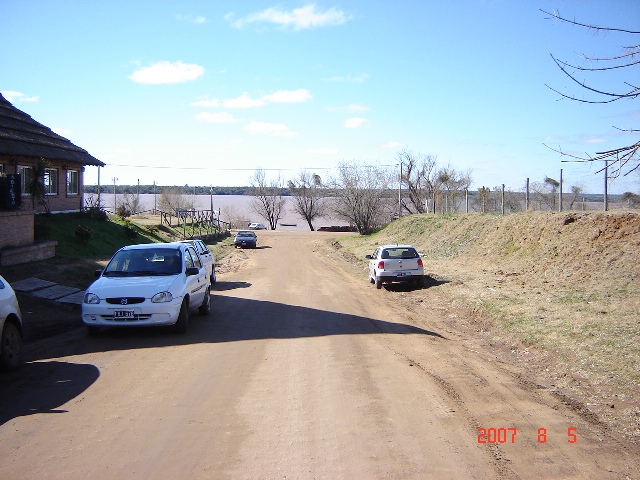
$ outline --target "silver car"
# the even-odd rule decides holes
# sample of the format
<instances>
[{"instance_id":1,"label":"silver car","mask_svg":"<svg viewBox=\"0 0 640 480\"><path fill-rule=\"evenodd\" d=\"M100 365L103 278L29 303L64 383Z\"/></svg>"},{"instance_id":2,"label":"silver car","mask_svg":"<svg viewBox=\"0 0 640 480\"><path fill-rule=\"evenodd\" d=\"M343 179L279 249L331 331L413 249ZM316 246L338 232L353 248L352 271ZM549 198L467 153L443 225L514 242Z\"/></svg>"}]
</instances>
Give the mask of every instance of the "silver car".
<instances>
[{"instance_id":1,"label":"silver car","mask_svg":"<svg viewBox=\"0 0 640 480\"><path fill-rule=\"evenodd\" d=\"M22 362L22 325L20 308L14 291L6 280L0 275L0 369L5 370L11 370L19 367Z\"/></svg>"},{"instance_id":2,"label":"silver car","mask_svg":"<svg viewBox=\"0 0 640 480\"><path fill-rule=\"evenodd\" d=\"M376 288L380 289L383 283L400 282L408 282L412 283L417 287L422 286L424 277L423 262L417 250L411 245L382 245L377 248L372 255L366 255L365 258L369 259L369 279L370 283L375 283Z\"/></svg>"}]
</instances>

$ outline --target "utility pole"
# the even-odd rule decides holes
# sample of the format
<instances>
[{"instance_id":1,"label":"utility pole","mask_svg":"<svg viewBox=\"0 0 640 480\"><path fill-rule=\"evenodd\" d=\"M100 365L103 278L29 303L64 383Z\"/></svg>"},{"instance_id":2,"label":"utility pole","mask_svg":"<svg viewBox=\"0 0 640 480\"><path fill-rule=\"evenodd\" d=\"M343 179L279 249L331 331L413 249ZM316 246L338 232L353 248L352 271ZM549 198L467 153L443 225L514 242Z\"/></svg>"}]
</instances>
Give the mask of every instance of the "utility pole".
<instances>
[{"instance_id":1,"label":"utility pole","mask_svg":"<svg viewBox=\"0 0 640 480\"><path fill-rule=\"evenodd\" d=\"M400 167L400 174L398 192L398 217L399 219L402 215L402 207L401 194L402 174L402 163L401 161L399 165Z\"/></svg>"},{"instance_id":2,"label":"utility pole","mask_svg":"<svg viewBox=\"0 0 640 480\"><path fill-rule=\"evenodd\" d=\"M559 193L559 212L562 212L563 208L563 169L560 169Z\"/></svg>"},{"instance_id":3,"label":"utility pole","mask_svg":"<svg viewBox=\"0 0 640 480\"><path fill-rule=\"evenodd\" d=\"M604 212L608 211L608 160L605 160L605 166L604 173L605 171L604 180Z\"/></svg>"},{"instance_id":4,"label":"utility pole","mask_svg":"<svg viewBox=\"0 0 640 480\"><path fill-rule=\"evenodd\" d=\"M113 182L113 186L114 204L114 215L116 212L117 205L116 192L116 181L119 179L116 177L112 177Z\"/></svg>"}]
</instances>

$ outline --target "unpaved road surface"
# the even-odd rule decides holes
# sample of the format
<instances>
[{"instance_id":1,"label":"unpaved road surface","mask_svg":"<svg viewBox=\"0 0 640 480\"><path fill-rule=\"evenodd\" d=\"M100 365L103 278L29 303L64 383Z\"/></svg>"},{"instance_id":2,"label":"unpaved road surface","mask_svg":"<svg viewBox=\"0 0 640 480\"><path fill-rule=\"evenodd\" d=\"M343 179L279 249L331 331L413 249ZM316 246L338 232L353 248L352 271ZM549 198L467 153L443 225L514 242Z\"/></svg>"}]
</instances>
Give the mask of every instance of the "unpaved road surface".
<instances>
[{"instance_id":1,"label":"unpaved road surface","mask_svg":"<svg viewBox=\"0 0 640 480\"><path fill-rule=\"evenodd\" d=\"M0 476L5 479L153 478L158 479L383 479L640 478L638 447L613 437L596 421L582 416L550 391L536 388L514 367L501 362L480 344L444 328L438 313L418 315L395 300L399 295L411 299L411 291L378 290L340 266L322 234L307 232L259 232L259 249L235 251L229 260L233 267L220 274L210 317L192 316L188 334L181 336L159 329L110 330L89 338L82 327L27 345L27 363L20 371L0 376Z\"/></svg>"}]
</instances>

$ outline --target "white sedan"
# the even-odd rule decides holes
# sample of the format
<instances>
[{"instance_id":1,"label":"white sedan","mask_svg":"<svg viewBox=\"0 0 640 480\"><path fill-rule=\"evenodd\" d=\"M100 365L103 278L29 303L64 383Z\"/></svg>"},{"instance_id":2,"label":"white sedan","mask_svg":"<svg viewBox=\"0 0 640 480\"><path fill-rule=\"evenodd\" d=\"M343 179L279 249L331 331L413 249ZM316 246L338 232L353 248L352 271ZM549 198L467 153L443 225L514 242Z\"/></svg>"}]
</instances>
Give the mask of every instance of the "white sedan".
<instances>
[{"instance_id":1,"label":"white sedan","mask_svg":"<svg viewBox=\"0 0 640 480\"><path fill-rule=\"evenodd\" d=\"M375 283L376 288L380 289L383 283L400 282L410 282L418 287L422 285L424 275L423 266L423 262L417 250L411 245L382 245L377 248L372 255L366 255L365 258L369 259L369 279L370 283Z\"/></svg>"},{"instance_id":2,"label":"white sedan","mask_svg":"<svg viewBox=\"0 0 640 480\"><path fill-rule=\"evenodd\" d=\"M117 251L103 270L95 272L99 277L86 291L82 306L82 319L90 334L95 333L103 326L123 327L128 326L151 326L174 325L176 331L182 333L186 332L190 311L197 308L202 316L210 313L210 275L191 243L173 243L147 244L126 246Z\"/></svg>"},{"instance_id":3,"label":"white sedan","mask_svg":"<svg viewBox=\"0 0 640 480\"><path fill-rule=\"evenodd\" d=\"M9 283L0 275L0 369L5 370L11 370L19 367L22 362L22 331L21 312L15 294Z\"/></svg>"}]
</instances>

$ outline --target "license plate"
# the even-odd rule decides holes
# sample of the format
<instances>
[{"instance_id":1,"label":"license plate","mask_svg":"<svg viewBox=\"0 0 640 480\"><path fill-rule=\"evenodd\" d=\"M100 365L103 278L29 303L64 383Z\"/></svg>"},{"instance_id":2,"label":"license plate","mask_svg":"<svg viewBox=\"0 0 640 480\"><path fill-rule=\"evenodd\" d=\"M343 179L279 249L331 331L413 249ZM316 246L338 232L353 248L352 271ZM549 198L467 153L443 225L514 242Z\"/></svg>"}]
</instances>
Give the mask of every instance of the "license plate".
<instances>
[{"instance_id":1,"label":"license plate","mask_svg":"<svg viewBox=\"0 0 640 480\"><path fill-rule=\"evenodd\" d=\"M134 318L134 311L130 310L116 310L114 313L114 318L120 318L125 319L130 318Z\"/></svg>"},{"instance_id":2,"label":"license plate","mask_svg":"<svg viewBox=\"0 0 640 480\"><path fill-rule=\"evenodd\" d=\"M406 273L398 272L400 273L396 273L396 276L399 277L403 277L409 275Z\"/></svg>"}]
</instances>

